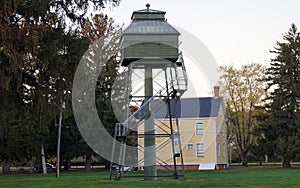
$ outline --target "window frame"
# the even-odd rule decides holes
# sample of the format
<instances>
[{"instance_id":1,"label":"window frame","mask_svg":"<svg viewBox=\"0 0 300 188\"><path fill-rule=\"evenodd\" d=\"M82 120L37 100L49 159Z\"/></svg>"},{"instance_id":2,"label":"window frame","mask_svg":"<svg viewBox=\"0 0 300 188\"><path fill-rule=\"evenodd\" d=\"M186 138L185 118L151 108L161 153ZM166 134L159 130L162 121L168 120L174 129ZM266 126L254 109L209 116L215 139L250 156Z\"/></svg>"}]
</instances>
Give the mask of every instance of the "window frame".
<instances>
[{"instance_id":1,"label":"window frame","mask_svg":"<svg viewBox=\"0 0 300 188\"><path fill-rule=\"evenodd\" d=\"M196 157L199 158L204 158L205 156L205 143L203 142L197 142L196 145ZM203 145L199 147L198 146L198 145Z\"/></svg>"},{"instance_id":2,"label":"window frame","mask_svg":"<svg viewBox=\"0 0 300 188\"><path fill-rule=\"evenodd\" d=\"M178 145L179 143L179 141L180 137L179 139L180 135L177 131L174 131L173 134L173 139L172 137L174 145Z\"/></svg>"},{"instance_id":3,"label":"window frame","mask_svg":"<svg viewBox=\"0 0 300 188\"><path fill-rule=\"evenodd\" d=\"M194 144L192 143L187 143L186 146L186 150L190 151L193 150L194 150ZM190 150L189 146L193 146L192 147Z\"/></svg>"},{"instance_id":4,"label":"window frame","mask_svg":"<svg viewBox=\"0 0 300 188\"><path fill-rule=\"evenodd\" d=\"M195 125L195 135L203 136L204 134L204 122L196 122Z\"/></svg>"},{"instance_id":5,"label":"window frame","mask_svg":"<svg viewBox=\"0 0 300 188\"><path fill-rule=\"evenodd\" d=\"M223 157L227 157L227 145L225 144L223 144Z\"/></svg>"},{"instance_id":6,"label":"window frame","mask_svg":"<svg viewBox=\"0 0 300 188\"><path fill-rule=\"evenodd\" d=\"M220 157L221 157L221 144L219 142L217 145L217 156Z\"/></svg>"}]
</instances>

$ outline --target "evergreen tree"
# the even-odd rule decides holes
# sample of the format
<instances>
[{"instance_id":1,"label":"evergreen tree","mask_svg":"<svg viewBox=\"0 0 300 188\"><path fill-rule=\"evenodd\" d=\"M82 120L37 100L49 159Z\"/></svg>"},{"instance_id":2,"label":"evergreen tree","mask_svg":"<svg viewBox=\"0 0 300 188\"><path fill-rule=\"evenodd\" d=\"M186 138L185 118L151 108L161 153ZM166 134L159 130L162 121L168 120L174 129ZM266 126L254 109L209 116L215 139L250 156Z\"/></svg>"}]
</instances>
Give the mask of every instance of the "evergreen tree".
<instances>
[{"instance_id":1,"label":"evergreen tree","mask_svg":"<svg viewBox=\"0 0 300 188\"><path fill-rule=\"evenodd\" d=\"M81 156L85 158L85 172L91 172L91 160L96 154L86 143L81 136L76 124L75 120L71 111L71 99L69 95L63 95L67 105L64 111L61 136L61 142L60 157L65 169L67 170L71 159ZM97 80L97 84L95 89L96 99L96 104L99 117L109 133L113 133L114 124L117 122L111 105L111 97L112 87L118 74L118 64L113 55L104 65ZM114 24L113 20L107 16L102 14L97 14L90 20L88 19L82 23L82 27L80 30L80 38L87 39L87 43L93 45L93 43L104 40L111 37L119 38L121 28ZM79 46L82 41L75 45L74 46L75 54L69 55L77 62L79 61L74 58L78 55L81 56L82 51L86 50L86 46ZM56 143L57 139L57 127L53 127L49 130L50 132L49 143ZM56 145L51 144L47 148L48 157L56 157ZM95 61L88 62L90 66L95 67L100 65L96 58ZM72 83L66 83L63 85L67 92L71 89L70 86ZM70 73L70 79L65 77L67 81L72 80L71 77L74 77L72 70ZM103 48L114 47L115 46L108 44ZM56 122L53 124L58 124L57 121L59 118L57 113L56 116ZM97 47L94 54L100 53ZM70 61L67 66L74 65ZM71 66L70 71L77 67ZM64 62L62 56L60 62ZM53 69L53 73L59 71ZM89 72L87 72L88 75L93 75ZM54 89L59 90L59 87ZM63 67L60 71L64 70ZM70 50L70 47L66 48ZM86 88L87 90L92 88ZM65 93L71 93L70 91Z\"/></svg>"},{"instance_id":2,"label":"evergreen tree","mask_svg":"<svg viewBox=\"0 0 300 188\"><path fill-rule=\"evenodd\" d=\"M266 129L264 134L266 138L273 143L275 147L275 151L282 159L283 164L281 165L285 168L289 168L292 167L290 163L300 151L299 144L300 114L300 40L300 34L297 30L296 26L292 24L288 32L283 36L284 42L277 42L277 45L272 53L276 54L276 58L272 59L270 68L267 69L267 81L268 85L266 89L270 90L270 96L265 100L269 102L266 108L269 114L269 119L265 124Z\"/></svg>"}]
</instances>

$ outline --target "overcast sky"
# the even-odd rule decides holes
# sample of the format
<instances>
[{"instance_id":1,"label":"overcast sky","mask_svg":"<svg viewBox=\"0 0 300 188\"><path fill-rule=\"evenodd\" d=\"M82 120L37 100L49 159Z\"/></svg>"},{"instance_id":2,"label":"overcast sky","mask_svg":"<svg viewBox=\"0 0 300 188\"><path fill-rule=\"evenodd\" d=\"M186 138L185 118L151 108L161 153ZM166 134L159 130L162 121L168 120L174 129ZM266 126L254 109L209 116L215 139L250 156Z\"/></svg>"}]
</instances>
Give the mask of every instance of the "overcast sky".
<instances>
[{"instance_id":1,"label":"overcast sky","mask_svg":"<svg viewBox=\"0 0 300 188\"><path fill-rule=\"evenodd\" d=\"M300 0L183 0L122 0L119 6L110 11L107 7L105 12L115 19L116 23L123 24L126 26L130 24L130 19L133 11L144 9L146 4L149 3L151 9L166 11L166 18L170 24L183 28L196 36L209 50L216 62L213 68L212 63L204 60L197 60L193 62L185 57L185 62L189 79L189 88L184 97L190 97L211 96L213 85L217 84L218 77L217 68L214 68L220 65L232 65L238 68L242 65L252 63L259 63L268 66L273 55L269 51L274 49L276 45L276 41L282 41L283 34L287 32L293 22L300 28ZM213 73L206 70L209 67L215 70ZM212 74L216 79L208 79ZM203 50L204 48L199 47L199 51Z\"/></svg>"},{"instance_id":2,"label":"overcast sky","mask_svg":"<svg viewBox=\"0 0 300 188\"><path fill-rule=\"evenodd\" d=\"M143 9L148 2L151 6L151 9L166 11L166 17L169 23L184 28L198 37L208 48L213 55L219 65L233 65L237 66L253 62L268 65L272 56L269 52L276 44L276 40L282 40L282 34L287 32L291 24L294 23L300 27L300 0L204 0L122 0L120 6L115 8L112 12L108 11L110 16L114 18L117 23L128 25L130 22L130 18L133 11Z\"/></svg>"}]
</instances>

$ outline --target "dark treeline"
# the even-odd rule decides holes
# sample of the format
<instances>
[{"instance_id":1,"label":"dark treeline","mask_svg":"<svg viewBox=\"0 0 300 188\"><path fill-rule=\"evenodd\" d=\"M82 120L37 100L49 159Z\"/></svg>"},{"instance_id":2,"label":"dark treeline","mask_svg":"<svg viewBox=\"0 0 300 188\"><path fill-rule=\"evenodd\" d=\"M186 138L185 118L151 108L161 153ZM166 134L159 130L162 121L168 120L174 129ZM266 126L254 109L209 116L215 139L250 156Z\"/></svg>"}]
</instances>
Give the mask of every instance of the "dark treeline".
<instances>
[{"instance_id":1,"label":"dark treeline","mask_svg":"<svg viewBox=\"0 0 300 188\"><path fill-rule=\"evenodd\" d=\"M120 28L114 24L113 20L102 14L95 14L91 16L88 10L100 11L106 6L117 6L120 0L72 0L68 1L62 0L45 0L41 1L31 0L1 0L0 5L0 111L0 161L2 165L3 173L8 174L13 163L27 163L33 166L34 162L42 165L42 161L53 159L56 155L57 133L57 126L62 105L64 105L62 134L61 159L67 169L72 158L81 156L85 158L88 165L94 154L81 137L73 117L71 104L72 84L76 68L81 58L92 42L101 37L107 37L117 34ZM117 73L117 65L113 57L105 70ZM98 103L109 112L111 108L107 103L107 94ZM101 86L101 79L99 83L99 93L105 93L109 86ZM112 118L106 121L107 126L116 121Z\"/></svg>"}]
</instances>

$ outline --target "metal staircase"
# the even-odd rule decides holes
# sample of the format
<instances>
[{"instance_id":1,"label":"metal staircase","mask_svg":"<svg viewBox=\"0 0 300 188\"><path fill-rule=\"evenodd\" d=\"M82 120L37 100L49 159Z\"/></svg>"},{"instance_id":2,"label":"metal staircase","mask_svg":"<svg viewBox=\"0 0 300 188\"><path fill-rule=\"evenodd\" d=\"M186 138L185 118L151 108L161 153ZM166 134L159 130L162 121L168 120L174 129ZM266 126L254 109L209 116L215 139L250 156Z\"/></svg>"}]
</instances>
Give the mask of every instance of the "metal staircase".
<instances>
[{"instance_id":1,"label":"metal staircase","mask_svg":"<svg viewBox=\"0 0 300 188\"><path fill-rule=\"evenodd\" d=\"M132 137L141 137L145 135L131 134L135 131L137 131L138 127L143 124L149 112L148 108L151 103L155 100L163 99L166 103L160 103L154 107L154 111L161 108L167 104L168 108L168 118L170 125L167 125L162 121L155 119L156 126L164 126L164 128L160 127L164 133L155 135L158 137L165 137L169 138L157 146L156 150L159 150L169 144L172 143L172 148L174 164L170 165L157 157L157 163L164 167L166 170L173 171L173 175L176 180L181 175L185 180L184 166L181 145L178 116L172 117L171 112L171 101L176 102L183 94L187 89L187 85L188 81L184 64L181 52L176 64L169 64L164 68L166 80L166 84L157 91L155 95L143 102L139 109L127 118L124 122L118 123L115 126L114 140L112 152L112 161L116 153L118 153L118 163L111 162L110 169L110 180L114 179L118 180L125 177L125 172L129 170L134 170L127 167L125 167L126 151L126 146L135 143L130 143ZM178 174L177 164L176 160L180 158L182 174ZM115 144L118 140L121 144L120 148L116 148L120 151L116 152ZM143 146L139 145L138 146L139 151L143 153ZM140 158L138 162L139 164L143 163L144 158ZM176 126L173 126L173 119L174 117ZM176 113L176 109L174 104L173 112Z\"/></svg>"}]
</instances>

